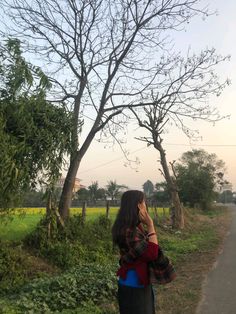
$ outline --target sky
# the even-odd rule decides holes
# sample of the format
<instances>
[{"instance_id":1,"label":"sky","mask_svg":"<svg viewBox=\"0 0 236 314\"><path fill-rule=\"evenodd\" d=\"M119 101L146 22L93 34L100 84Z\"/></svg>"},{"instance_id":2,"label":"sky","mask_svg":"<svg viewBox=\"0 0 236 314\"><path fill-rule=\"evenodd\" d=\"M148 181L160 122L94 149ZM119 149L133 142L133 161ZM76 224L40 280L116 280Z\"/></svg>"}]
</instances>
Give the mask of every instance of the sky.
<instances>
[{"instance_id":1,"label":"sky","mask_svg":"<svg viewBox=\"0 0 236 314\"><path fill-rule=\"evenodd\" d=\"M225 119L216 123L215 125L204 122L194 122L193 128L199 130L202 139L194 144L190 143L187 137L178 130L174 129L169 131L163 138L163 146L166 151L166 156L168 161L178 160L183 153L194 148L198 149L202 148L209 153L214 153L226 163L227 171L224 177L233 184L234 191L236 188L236 108L235 104L236 96L236 39L235 35L236 23L236 0L230 0L225 1L219 0L208 0L201 3L208 5L212 11L218 10L217 15L210 16L204 22L200 17L194 18L187 27L186 31L179 32L174 35L175 49L186 52L190 46L191 50L197 52L207 47L212 47L216 48L218 54L227 55L231 55L231 61L221 65L218 72L222 80L229 78L231 81L231 85L225 89L220 97L210 99L210 104L217 107L222 115L230 115L230 119ZM109 180L115 180L119 184L125 184L132 189L141 189L144 182L149 179L154 183L164 181L160 172L159 153L153 147L146 147L145 143L138 141L133 138L138 130L134 125L129 125L126 143L124 149L130 152L129 158L135 160L138 158L140 164L132 163L132 167L128 166L121 150L117 145L110 147L104 144L94 142L89 149L82 162L77 176L83 181L80 182L86 186L90 185L94 181L98 181L100 187L105 186Z\"/></svg>"}]
</instances>

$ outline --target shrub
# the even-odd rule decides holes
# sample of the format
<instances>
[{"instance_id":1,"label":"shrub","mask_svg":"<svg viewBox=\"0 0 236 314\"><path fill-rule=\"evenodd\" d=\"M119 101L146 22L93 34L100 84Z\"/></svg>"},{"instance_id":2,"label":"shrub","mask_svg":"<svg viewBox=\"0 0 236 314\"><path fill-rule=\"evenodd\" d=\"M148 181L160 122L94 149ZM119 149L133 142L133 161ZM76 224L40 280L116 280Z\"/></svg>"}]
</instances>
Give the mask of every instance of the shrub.
<instances>
[{"instance_id":1,"label":"shrub","mask_svg":"<svg viewBox=\"0 0 236 314\"><path fill-rule=\"evenodd\" d=\"M40 312L50 313L50 311L61 311L64 309L75 309L79 306L84 307L86 301L88 309L94 305L108 300L111 302L114 298L116 291L116 282L115 269L114 265L108 264L102 265L88 264L86 265L80 265L61 275L50 278L34 280L33 282L23 287L18 295L12 295L9 299L17 299L16 303L17 309L23 313ZM97 312L89 312L92 313L100 313L97 308Z\"/></svg>"},{"instance_id":2,"label":"shrub","mask_svg":"<svg viewBox=\"0 0 236 314\"><path fill-rule=\"evenodd\" d=\"M83 304L79 307L75 309L68 309L64 310L61 312L59 313L66 314L92 314L90 313L97 314L105 314L97 305L95 305L93 301L89 300L89 301L80 303ZM105 313L107 314L109 313Z\"/></svg>"},{"instance_id":3,"label":"shrub","mask_svg":"<svg viewBox=\"0 0 236 314\"><path fill-rule=\"evenodd\" d=\"M45 257L46 257L48 261L54 264L62 269L68 269L72 267L77 264L84 259L85 251L85 250L81 244L82 243L76 242L72 243L67 240L65 240L61 242L59 241L49 242L40 250L40 254Z\"/></svg>"},{"instance_id":4,"label":"shrub","mask_svg":"<svg viewBox=\"0 0 236 314\"><path fill-rule=\"evenodd\" d=\"M87 262L106 263L114 259L112 242L111 239L111 221L105 216L101 216L93 222L87 222L85 226L83 224L81 215L76 215L69 218L66 225L65 230L58 230L54 229L53 235L49 240L47 236L47 222L45 217L40 223L34 232L26 238L25 243L32 248L37 249L37 253L56 265L63 269L68 269L72 267L76 264L83 261Z\"/></svg>"},{"instance_id":5,"label":"shrub","mask_svg":"<svg viewBox=\"0 0 236 314\"><path fill-rule=\"evenodd\" d=\"M0 295L2 295L8 292L9 290L21 285L25 282L26 271L25 262L25 261L22 255L20 254L19 249L17 246L13 247L6 243L4 243L0 241Z\"/></svg>"}]
</instances>

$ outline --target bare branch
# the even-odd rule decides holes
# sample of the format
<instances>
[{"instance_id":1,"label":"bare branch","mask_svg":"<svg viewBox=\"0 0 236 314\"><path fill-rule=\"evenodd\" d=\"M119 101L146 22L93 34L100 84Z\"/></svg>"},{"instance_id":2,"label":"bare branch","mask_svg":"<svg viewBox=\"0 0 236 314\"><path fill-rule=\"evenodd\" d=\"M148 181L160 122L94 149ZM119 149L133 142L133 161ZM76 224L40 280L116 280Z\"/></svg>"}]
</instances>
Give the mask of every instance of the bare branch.
<instances>
[{"instance_id":1,"label":"bare branch","mask_svg":"<svg viewBox=\"0 0 236 314\"><path fill-rule=\"evenodd\" d=\"M5 15L5 20L0 21L0 29L6 29L0 33L3 37L14 36L22 41L23 49L27 56L41 65L53 84L49 97L52 102L61 101L72 109L73 123L71 158L67 183L71 184L83 157L96 134L111 126L119 116L123 117L131 112L141 127L152 133L152 139L146 138L149 144L159 144L160 136L171 123L185 130L184 119L202 119L210 121L216 121L222 118L215 109L206 103L211 95L219 96L230 81L220 83L214 72L216 66L228 58L216 55L214 50L207 49L198 55L188 55L184 58L172 51L172 45L166 31L181 30L196 14L205 17L210 14L207 8L200 9L200 0L164 0L160 1L144 0L92 0L68 1L48 0L5 0L0 6ZM80 134L84 140L80 143Z\"/></svg>"}]
</instances>

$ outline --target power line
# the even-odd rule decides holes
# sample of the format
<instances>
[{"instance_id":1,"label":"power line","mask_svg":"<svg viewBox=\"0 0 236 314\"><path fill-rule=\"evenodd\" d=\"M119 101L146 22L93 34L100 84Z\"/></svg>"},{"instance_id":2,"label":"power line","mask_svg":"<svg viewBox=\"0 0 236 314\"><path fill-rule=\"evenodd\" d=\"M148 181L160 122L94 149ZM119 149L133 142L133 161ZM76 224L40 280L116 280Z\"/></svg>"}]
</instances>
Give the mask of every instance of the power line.
<instances>
[{"instance_id":1,"label":"power line","mask_svg":"<svg viewBox=\"0 0 236 314\"><path fill-rule=\"evenodd\" d=\"M80 171L80 175L82 173L89 172L89 171L97 169L112 163L123 159L125 157L123 156L118 158L117 158L105 163L99 165L95 167L85 170L81 172ZM132 154L145 149L148 147L146 146L144 147L143 147L131 152L131 154Z\"/></svg>"},{"instance_id":2,"label":"power line","mask_svg":"<svg viewBox=\"0 0 236 314\"><path fill-rule=\"evenodd\" d=\"M189 144L171 143L165 143L165 145L170 146L182 146L191 147L191 148L195 146L198 147L236 147L236 144L205 144L201 145L197 144ZM90 168L79 173L82 174L100 168L112 163L123 159L125 157L123 156L118 158L117 158L105 163L99 165L92 168ZM139 151L141 151L148 148L148 146L145 146L143 147L131 152L130 154L133 154Z\"/></svg>"},{"instance_id":3,"label":"power line","mask_svg":"<svg viewBox=\"0 0 236 314\"><path fill-rule=\"evenodd\" d=\"M200 147L236 147L236 144L201 144L203 145L195 144L179 144L169 143L165 143L165 145L178 146L185 146L190 147L188 146L193 147L195 146Z\"/></svg>"}]
</instances>

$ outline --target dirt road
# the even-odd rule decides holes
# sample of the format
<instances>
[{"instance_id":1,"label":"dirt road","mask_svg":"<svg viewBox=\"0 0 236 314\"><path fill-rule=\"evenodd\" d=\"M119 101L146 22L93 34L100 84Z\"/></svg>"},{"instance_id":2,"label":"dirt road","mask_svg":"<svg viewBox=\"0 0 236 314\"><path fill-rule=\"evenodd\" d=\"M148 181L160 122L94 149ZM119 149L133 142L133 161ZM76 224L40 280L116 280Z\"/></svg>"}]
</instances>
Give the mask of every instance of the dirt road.
<instances>
[{"instance_id":1,"label":"dirt road","mask_svg":"<svg viewBox=\"0 0 236 314\"><path fill-rule=\"evenodd\" d=\"M196 314L236 314L236 205L229 205L230 209L232 212L232 220L229 231L224 243L223 249L221 253L218 257L212 269L208 275L203 286L202 299L197 309Z\"/></svg>"}]
</instances>

